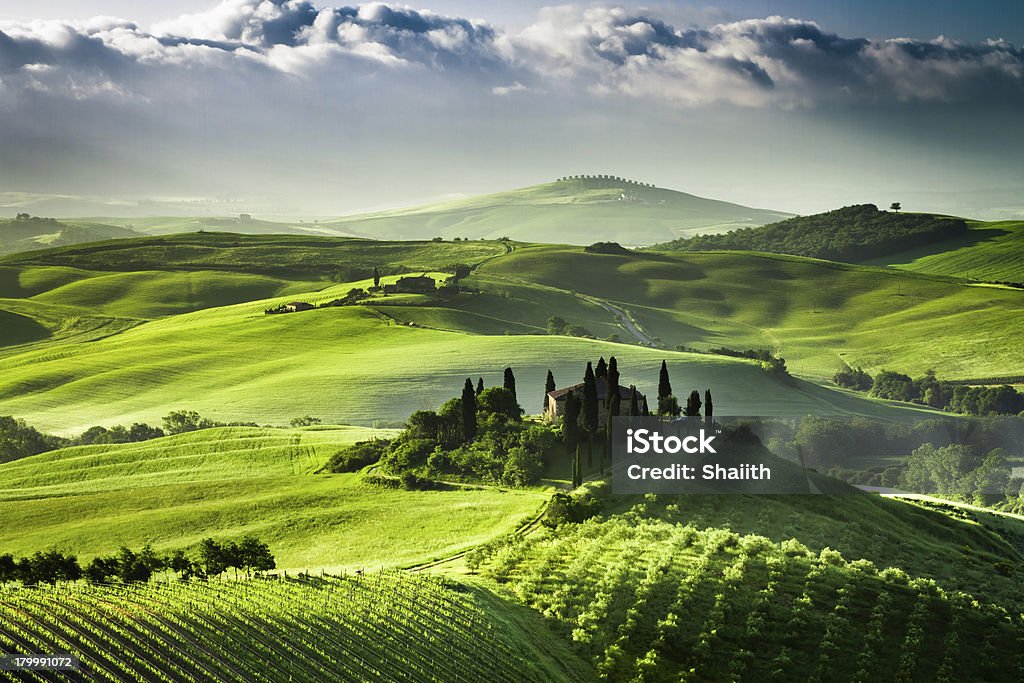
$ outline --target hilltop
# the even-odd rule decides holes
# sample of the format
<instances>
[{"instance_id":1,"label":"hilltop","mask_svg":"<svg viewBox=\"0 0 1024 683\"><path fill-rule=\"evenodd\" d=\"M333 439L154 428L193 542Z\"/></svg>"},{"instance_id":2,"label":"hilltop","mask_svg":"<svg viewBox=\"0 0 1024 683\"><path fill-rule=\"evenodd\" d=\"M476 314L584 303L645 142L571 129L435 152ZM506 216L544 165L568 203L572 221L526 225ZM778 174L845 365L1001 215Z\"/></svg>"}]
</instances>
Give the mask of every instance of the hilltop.
<instances>
[{"instance_id":1,"label":"hilltop","mask_svg":"<svg viewBox=\"0 0 1024 683\"><path fill-rule=\"evenodd\" d=\"M874 204L849 206L819 214L791 218L759 227L737 229L725 233L697 235L653 246L654 250L679 251L739 250L767 252L849 262L857 262L963 235L969 229L964 219L927 214L904 214L894 211L880 211Z\"/></svg>"},{"instance_id":2,"label":"hilltop","mask_svg":"<svg viewBox=\"0 0 1024 683\"><path fill-rule=\"evenodd\" d=\"M358 215L324 223L320 225L356 234L391 239L423 239L435 236L481 238L508 236L518 241L551 242L584 245L599 241L614 241L629 245L645 245L693 233L722 231L739 226L760 225L787 217L785 213L737 205L608 175L568 176L555 181L510 191L412 208Z\"/></svg>"}]
</instances>

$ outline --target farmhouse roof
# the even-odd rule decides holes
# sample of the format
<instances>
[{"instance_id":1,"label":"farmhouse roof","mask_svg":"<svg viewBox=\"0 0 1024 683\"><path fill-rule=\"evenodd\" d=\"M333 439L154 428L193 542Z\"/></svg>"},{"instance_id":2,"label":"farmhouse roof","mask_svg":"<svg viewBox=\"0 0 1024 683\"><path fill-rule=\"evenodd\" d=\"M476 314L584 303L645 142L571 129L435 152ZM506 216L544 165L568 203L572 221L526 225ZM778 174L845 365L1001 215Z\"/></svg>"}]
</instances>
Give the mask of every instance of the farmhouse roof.
<instances>
[{"instance_id":1,"label":"farmhouse roof","mask_svg":"<svg viewBox=\"0 0 1024 683\"><path fill-rule=\"evenodd\" d=\"M549 392L548 395L556 400L563 400L569 393L582 392L584 385L583 382ZM597 397L599 401L605 400L608 392L608 388L607 381L603 378L596 378L597 392ZM628 401L631 397L631 388L620 384L618 388L620 398ZM642 399L644 395L638 391L637 393L638 399Z\"/></svg>"}]
</instances>

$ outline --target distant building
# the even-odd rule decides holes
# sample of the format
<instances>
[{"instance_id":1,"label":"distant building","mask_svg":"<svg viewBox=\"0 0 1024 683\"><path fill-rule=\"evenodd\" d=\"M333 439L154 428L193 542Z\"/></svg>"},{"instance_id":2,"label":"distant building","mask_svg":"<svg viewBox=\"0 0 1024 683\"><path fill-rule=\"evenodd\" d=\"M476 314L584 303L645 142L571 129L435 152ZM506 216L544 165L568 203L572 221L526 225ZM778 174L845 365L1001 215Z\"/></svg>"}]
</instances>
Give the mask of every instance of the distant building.
<instances>
[{"instance_id":1,"label":"distant building","mask_svg":"<svg viewBox=\"0 0 1024 683\"><path fill-rule=\"evenodd\" d=\"M239 221L242 222L249 222L253 219L252 218L251 214L246 213L243 213L239 214Z\"/></svg>"},{"instance_id":2,"label":"distant building","mask_svg":"<svg viewBox=\"0 0 1024 683\"><path fill-rule=\"evenodd\" d=\"M294 312L311 310L315 308L313 305L302 301L297 301L286 304L283 308L285 312Z\"/></svg>"},{"instance_id":3,"label":"distant building","mask_svg":"<svg viewBox=\"0 0 1024 683\"><path fill-rule=\"evenodd\" d=\"M544 416L550 421L557 421L564 413L566 401L570 394L574 395L576 399L582 401L583 397L584 384L581 383L548 392ZM603 426L607 419L607 411L603 409L603 406L608 395L608 382L603 378L597 378L596 382L598 402L602 407L599 411L599 424ZM619 385L618 389L621 405L621 414L625 414L629 407L631 396L631 391L630 387ZM637 396L638 407L642 410L646 402L646 396L638 391Z\"/></svg>"},{"instance_id":4,"label":"distant building","mask_svg":"<svg viewBox=\"0 0 1024 683\"><path fill-rule=\"evenodd\" d=\"M399 278L394 284L384 285L383 289L385 294L402 293L429 293L436 290L436 279L425 275L420 276L411 276Z\"/></svg>"}]
</instances>

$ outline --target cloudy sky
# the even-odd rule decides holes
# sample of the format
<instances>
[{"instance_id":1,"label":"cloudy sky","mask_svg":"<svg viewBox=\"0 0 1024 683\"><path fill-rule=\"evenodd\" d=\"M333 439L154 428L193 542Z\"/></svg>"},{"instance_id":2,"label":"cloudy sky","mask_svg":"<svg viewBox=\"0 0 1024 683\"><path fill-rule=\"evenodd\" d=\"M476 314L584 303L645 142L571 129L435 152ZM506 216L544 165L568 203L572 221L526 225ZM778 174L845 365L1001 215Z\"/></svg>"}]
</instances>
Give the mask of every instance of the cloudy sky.
<instances>
[{"instance_id":1,"label":"cloudy sky","mask_svg":"<svg viewBox=\"0 0 1024 683\"><path fill-rule=\"evenodd\" d=\"M808 212L850 203L902 201L906 209L951 211L983 217L1024 215L1024 4L1000 2L838 2L725 0L715 4L660 3L545 6L551 3L443 0L414 6L380 3L344 6L301 0L187 0L155 3L126 0L0 0L0 192L28 192L122 198L234 198L259 210L306 215L338 214L518 187L573 173L611 173L694 193L772 209Z\"/></svg>"}]
</instances>

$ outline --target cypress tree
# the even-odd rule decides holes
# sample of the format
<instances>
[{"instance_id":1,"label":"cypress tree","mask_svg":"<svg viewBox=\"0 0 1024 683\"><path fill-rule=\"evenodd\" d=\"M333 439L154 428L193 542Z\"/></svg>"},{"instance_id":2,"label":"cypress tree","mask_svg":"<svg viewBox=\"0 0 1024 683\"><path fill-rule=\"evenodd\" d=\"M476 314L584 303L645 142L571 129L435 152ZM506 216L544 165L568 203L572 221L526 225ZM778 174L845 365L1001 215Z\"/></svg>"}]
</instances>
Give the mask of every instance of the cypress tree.
<instances>
[{"instance_id":1,"label":"cypress tree","mask_svg":"<svg viewBox=\"0 0 1024 683\"><path fill-rule=\"evenodd\" d=\"M648 404L646 397L645 396L642 403L641 414L644 416L649 416L650 414Z\"/></svg>"},{"instance_id":2,"label":"cypress tree","mask_svg":"<svg viewBox=\"0 0 1024 683\"><path fill-rule=\"evenodd\" d=\"M712 427L714 422L713 417L713 404L710 389L705 389L704 408L704 412L706 427L709 431Z\"/></svg>"},{"instance_id":3,"label":"cypress tree","mask_svg":"<svg viewBox=\"0 0 1024 683\"><path fill-rule=\"evenodd\" d=\"M605 359L602 357L600 357L598 362L594 371L596 378L602 378L607 379L608 373L607 375L608 369Z\"/></svg>"},{"instance_id":4,"label":"cypress tree","mask_svg":"<svg viewBox=\"0 0 1024 683\"><path fill-rule=\"evenodd\" d=\"M567 453L571 456L575 453L579 440L579 426L580 404L574 394L570 392L566 398L566 404L564 409L563 422L563 435L566 445Z\"/></svg>"},{"instance_id":5,"label":"cypress tree","mask_svg":"<svg viewBox=\"0 0 1024 683\"><path fill-rule=\"evenodd\" d=\"M597 431L599 418L598 413L597 387L595 374L591 363L588 362L586 368L584 379L582 412L584 426L592 436Z\"/></svg>"},{"instance_id":6,"label":"cypress tree","mask_svg":"<svg viewBox=\"0 0 1024 683\"><path fill-rule=\"evenodd\" d=\"M483 392L484 388L484 383L482 377L478 377L478 382L476 388L476 394L478 395Z\"/></svg>"},{"instance_id":7,"label":"cypress tree","mask_svg":"<svg viewBox=\"0 0 1024 683\"><path fill-rule=\"evenodd\" d=\"M380 274L378 268L374 266L373 273L373 283L374 288L378 288L380 284Z\"/></svg>"},{"instance_id":8,"label":"cypress tree","mask_svg":"<svg viewBox=\"0 0 1024 683\"><path fill-rule=\"evenodd\" d=\"M552 371L549 369L547 372L544 397L542 407L542 413L547 410L548 394L556 389L555 380L554 380Z\"/></svg>"},{"instance_id":9,"label":"cypress tree","mask_svg":"<svg viewBox=\"0 0 1024 683\"><path fill-rule=\"evenodd\" d=\"M667 368L667 363L663 360L660 371L658 391L658 398L659 400L672 395L672 389Z\"/></svg>"},{"instance_id":10,"label":"cypress tree","mask_svg":"<svg viewBox=\"0 0 1024 683\"><path fill-rule=\"evenodd\" d=\"M637 391L635 385L630 385L630 401L627 415L631 416L636 416L640 415L640 408L638 402Z\"/></svg>"},{"instance_id":11,"label":"cypress tree","mask_svg":"<svg viewBox=\"0 0 1024 683\"><path fill-rule=\"evenodd\" d=\"M504 388L512 394L513 398L517 400L516 395L516 384L514 375L512 370L510 367L506 367L504 371Z\"/></svg>"},{"instance_id":12,"label":"cypress tree","mask_svg":"<svg viewBox=\"0 0 1024 683\"><path fill-rule=\"evenodd\" d=\"M619 385L620 377L617 365L617 360L613 355L609 360L607 371L607 381L608 393L606 397L609 404L613 395L617 394L617 390Z\"/></svg>"},{"instance_id":13,"label":"cypress tree","mask_svg":"<svg viewBox=\"0 0 1024 683\"><path fill-rule=\"evenodd\" d=\"M699 392L695 390L692 390L687 400L685 410L685 415L688 417L699 417L701 412L701 406L702 404Z\"/></svg>"},{"instance_id":14,"label":"cypress tree","mask_svg":"<svg viewBox=\"0 0 1024 683\"><path fill-rule=\"evenodd\" d=\"M476 404L476 395L471 378L467 377L462 394L461 402L463 429L463 437L465 442L469 442L473 440L477 433Z\"/></svg>"}]
</instances>

